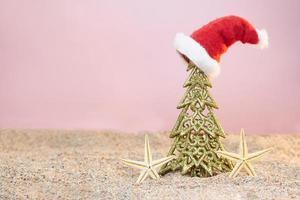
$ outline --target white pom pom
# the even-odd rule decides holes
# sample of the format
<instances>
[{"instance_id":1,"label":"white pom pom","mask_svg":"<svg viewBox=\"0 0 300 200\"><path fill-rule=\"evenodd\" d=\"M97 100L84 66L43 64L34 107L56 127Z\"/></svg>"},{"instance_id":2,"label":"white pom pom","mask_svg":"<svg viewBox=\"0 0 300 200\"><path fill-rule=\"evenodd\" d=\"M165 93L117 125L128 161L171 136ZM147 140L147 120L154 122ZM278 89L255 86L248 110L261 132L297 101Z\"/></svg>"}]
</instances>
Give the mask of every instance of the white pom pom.
<instances>
[{"instance_id":1,"label":"white pom pom","mask_svg":"<svg viewBox=\"0 0 300 200\"><path fill-rule=\"evenodd\" d=\"M257 46L258 44L259 48L263 49L268 47L269 44L267 31L263 29L261 30L256 29L258 35L258 39L259 39Z\"/></svg>"}]
</instances>

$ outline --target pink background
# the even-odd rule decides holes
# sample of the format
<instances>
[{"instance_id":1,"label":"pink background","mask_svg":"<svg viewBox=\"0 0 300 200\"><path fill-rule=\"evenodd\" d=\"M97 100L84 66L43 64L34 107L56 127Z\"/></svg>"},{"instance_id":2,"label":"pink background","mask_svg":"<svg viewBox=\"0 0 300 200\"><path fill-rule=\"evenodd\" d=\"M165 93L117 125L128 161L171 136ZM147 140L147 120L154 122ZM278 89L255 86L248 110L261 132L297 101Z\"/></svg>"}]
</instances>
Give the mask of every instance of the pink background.
<instances>
[{"instance_id":1,"label":"pink background","mask_svg":"<svg viewBox=\"0 0 300 200\"><path fill-rule=\"evenodd\" d=\"M185 91L181 86L188 75L185 71L185 66L172 46L173 38L176 32L184 32L188 34L216 17L232 14L239 15L246 18L258 28L267 28L270 38L270 48L263 51L249 45L234 44L221 60L222 73L213 83L212 93L220 108L216 113L225 131L238 132L241 127L252 133L281 133L300 132L300 57L299 53L300 45L299 39L300 31L300 0L276 0L264 1L260 0L222 1L168 1L153 0L149 1L83 0L0 0L0 128L53 128L112 129L130 132L147 130L151 131L171 129L179 113L176 106Z\"/></svg>"}]
</instances>

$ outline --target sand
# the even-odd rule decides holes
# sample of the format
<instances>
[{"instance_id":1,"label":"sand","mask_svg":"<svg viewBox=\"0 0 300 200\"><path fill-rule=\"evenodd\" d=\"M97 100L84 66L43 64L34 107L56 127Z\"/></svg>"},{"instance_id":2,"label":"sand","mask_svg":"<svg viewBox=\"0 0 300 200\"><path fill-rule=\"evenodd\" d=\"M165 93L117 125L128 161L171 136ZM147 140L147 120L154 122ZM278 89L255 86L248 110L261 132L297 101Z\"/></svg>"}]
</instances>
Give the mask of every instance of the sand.
<instances>
[{"instance_id":1,"label":"sand","mask_svg":"<svg viewBox=\"0 0 300 200\"><path fill-rule=\"evenodd\" d=\"M24 130L0 129L0 199L202 199L213 200L218 199L222 200L231 199L300 199L300 135L278 135L266 136L250 135L246 133L249 151L255 151L274 146L276 149L254 164L258 177L249 177L244 174L234 179L228 178L228 174L222 174L209 178L203 178L183 176L179 173L170 173L157 180L147 179L140 185L134 185L139 172L122 164L119 159L124 158L143 160L144 133L134 134L125 134L110 132L50 130ZM168 132L162 133L148 133L154 159L164 157L172 140L168 138ZM228 151L237 151L239 139L238 135L230 134L222 141Z\"/></svg>"}]
</instances>

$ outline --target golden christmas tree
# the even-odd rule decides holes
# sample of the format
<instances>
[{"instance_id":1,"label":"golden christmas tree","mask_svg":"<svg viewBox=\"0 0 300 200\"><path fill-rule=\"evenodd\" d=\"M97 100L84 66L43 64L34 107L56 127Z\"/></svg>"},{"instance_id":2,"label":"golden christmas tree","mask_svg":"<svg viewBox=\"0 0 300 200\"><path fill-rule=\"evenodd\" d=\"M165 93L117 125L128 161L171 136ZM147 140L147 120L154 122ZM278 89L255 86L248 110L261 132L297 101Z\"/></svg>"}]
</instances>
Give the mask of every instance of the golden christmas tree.
<instances>
[{"instance_id":1,"label":"golden christmas tree","mask_svg":"<svg viewBox=\"0 0 300 200\"><path fill-rule=\"evenodd\" d=\"M182 110L170 135L170 138L174 138L173 143L168 153L168 157L175 154L176 158L162 166L159 173L163 175L171 171L180 170L182 174L187 174L191 176L206 177L215 175L219 173L231 171L232 165L230 161L225 158L218 156L216 152L225 150L224 149L219 139L225 137L224 131L218 122L212 110L219 108L207 89L212 87L207 75L200 69L190 62L186 71L191 71L190 75L184 84L183 88L187 88L186 92L184 96L177 107L177 108Z\"/></svg>"}]
</instances>

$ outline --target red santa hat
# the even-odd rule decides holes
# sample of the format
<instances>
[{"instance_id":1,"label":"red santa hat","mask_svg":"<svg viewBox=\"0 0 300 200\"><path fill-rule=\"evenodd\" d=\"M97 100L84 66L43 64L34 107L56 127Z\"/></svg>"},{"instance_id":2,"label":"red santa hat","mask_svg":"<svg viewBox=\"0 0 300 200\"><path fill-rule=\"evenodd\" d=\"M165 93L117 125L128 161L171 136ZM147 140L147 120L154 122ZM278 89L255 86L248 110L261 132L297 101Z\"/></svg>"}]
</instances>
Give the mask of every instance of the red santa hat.
<instances>
[{"instance_id":1,"label":"red santa hat","mask_svg":"<svg viewBox=\"0 0 300 200\"><path fill-rule=\"evenodd\" d=\"M226 51L231 45L237 41L241 41L242 43L246 43L258 45L261 48L266 48L268 45L268 36L266 30L259 30L252 26L249 22L244 19L240 17L234 16L227 16L225 17L219 18L211 22L199 29L194 32L191 36L187 36L182 33L177 33L175 38L174 45L177 51L183 56L186 61L191 61L198 67L204 71L208 76L212 77L216 77L220 73L220 69L219 64L221 55L226 52Z\"/></svg>"}]
</instances>

